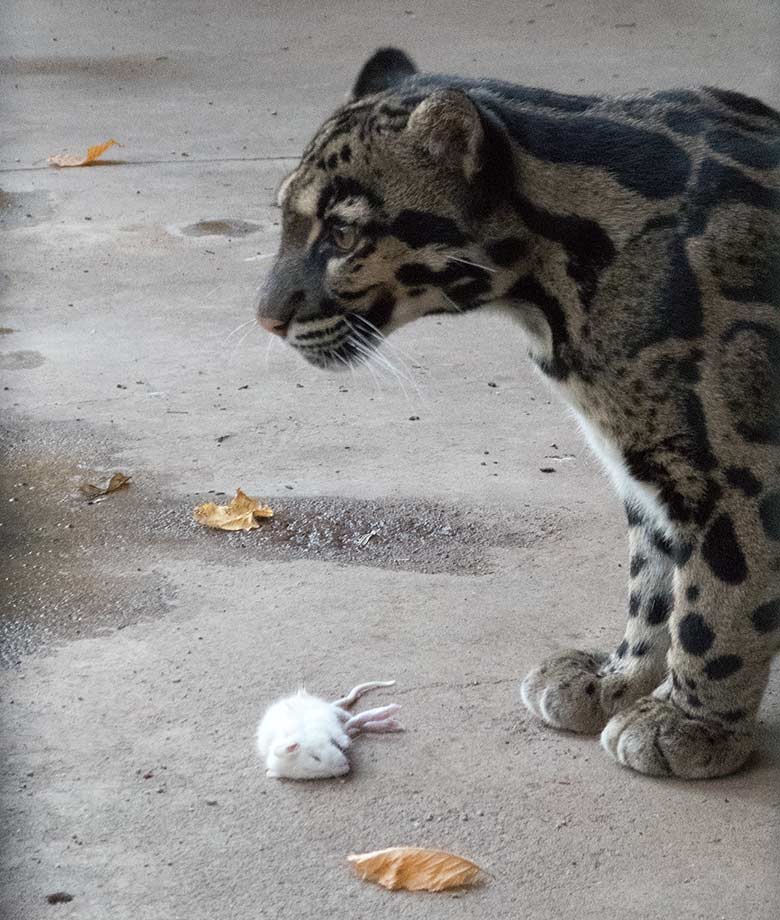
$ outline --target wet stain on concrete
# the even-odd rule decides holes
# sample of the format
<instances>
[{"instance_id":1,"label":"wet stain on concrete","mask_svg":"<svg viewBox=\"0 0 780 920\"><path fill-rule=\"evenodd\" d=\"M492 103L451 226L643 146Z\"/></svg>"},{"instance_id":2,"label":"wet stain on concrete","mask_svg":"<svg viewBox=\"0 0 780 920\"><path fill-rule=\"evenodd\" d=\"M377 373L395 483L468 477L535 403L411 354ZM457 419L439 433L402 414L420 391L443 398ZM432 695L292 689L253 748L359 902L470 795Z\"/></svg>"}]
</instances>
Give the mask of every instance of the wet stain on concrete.
<instances>
[{"instance_id":1,"label":"wet stain on concrete","mask_svg":"<svg viewBox=\"0 0 780 920\"><path fill-rule=\"evenodd\" d=\"M268 499L274 510L274 516L254 531L229 533L210 531L192 523L191 535L198 545L209 546L222 554L243 553L254 559L283 560L312 560L438 574L483 575L492 571L491 550L506 546L525 547L547 538L558 530L552 519L525 521L521 527L494 509L463 508L422 501L373 501L335 497L291 498ZM209 500L214 496L205 496L194 501Z\"/></svg>"},{"instance_id":2,"label":"wet stain on concrete","mask_svg":"<svg viewBox=\"0 0 780 920\"><path fill-rule=\"evenodd\" d=\"M89 458L99 474L113 469L112 446L78 432L77 423L18 428L14 426L0 426L0 439L5 446L3 463L0 467L0 537L4 549L0 557L0 669L15 665L26 655L73 639L109 633L141 620L164 615L173 598L165 577L160 574L140 535L127 531L128 515L132 513L133 497L129 492L116 492L107 502L91 506L77 488L83 481L95 479L91 469L79 465L73 458Z\"/></svg>"},{"instance_id":3,"label":"wet stain on concrete","mask_svg":"<svg viewBox=\"0 0 780 920\"><path fill-rule=\"evenodd\" d=\"M10 192L0 189L0 230L4 230L21 227L29 227L36 226L49 219L52 211L49 193L41 191Z\"/></svg>"},{"instance_id":4,"label":"wet stain on concrete","mask_svg":"<svg viewBox=\"0 0 780 920\"><path fill-rule=\"evenodd\" d=\"M186 236L221 236L233 238L245 237L260 231L261 226L253 222L237 219L225 219L206 220L183 227L180 232Z\"/></svg>"},{"instance_id":5,"label":"wet stain on concrete","mask_svg":"<svg viewBox=\"0 0 780 920\"><path fill-rule=\"evenodd\" d=\"M196 560L203 565L250 565L259 561L294 561L303 560L437 574L484 576L495 570L498 549L527 548L556 537L561 528L558 519L538 512L511 515L494 508L452 506L422 501L371 501L335 497L269 497L276 516L256 531L232 533L213 531L192 522L192 509L205 500L227 501L217 494L171 495L149 471L122 469L134 477L131 486L94 505L87 502L77 486L106 477L117 468L115 446L72 422L50 425L0 428L0 439L8 446L0 474L0 529L5 553L0 558L0 667L14 666L24 655L85 636L105 635L130 624L164 616L176 602L170 577L178 559Z\"/></svg>"},{"instance_id":6,"label":"wet stain on concrete","mask_svg":"<svg viewBox=\"0 0 780 920\"><path fill-rule=\"evenodd\" d=\"M38 351L12 351L14 352L0 353L0 369L5 370L21 370L37 368L44 364L46 359Z\"/></svg>"}]
</instances>

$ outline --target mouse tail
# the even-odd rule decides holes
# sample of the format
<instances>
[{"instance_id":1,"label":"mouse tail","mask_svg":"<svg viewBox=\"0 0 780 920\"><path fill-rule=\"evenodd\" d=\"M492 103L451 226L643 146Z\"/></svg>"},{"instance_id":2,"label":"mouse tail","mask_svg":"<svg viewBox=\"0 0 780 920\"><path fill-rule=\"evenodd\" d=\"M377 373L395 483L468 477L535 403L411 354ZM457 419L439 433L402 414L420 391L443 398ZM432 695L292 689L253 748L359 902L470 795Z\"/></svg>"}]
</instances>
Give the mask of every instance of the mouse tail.
<instances>
[{"instance_id":1,"label":"mouse tail","mask_svg":"<svg viewBox=\"0 0 780 920\"><path fill-rule=\"evenodd\" d=\"M395 686L396 681L372 681L357 685L344 697L335 701L333 705L343 708L348 708L354 704L365 693L375 689Z\"/></svg>"}]
</instances>

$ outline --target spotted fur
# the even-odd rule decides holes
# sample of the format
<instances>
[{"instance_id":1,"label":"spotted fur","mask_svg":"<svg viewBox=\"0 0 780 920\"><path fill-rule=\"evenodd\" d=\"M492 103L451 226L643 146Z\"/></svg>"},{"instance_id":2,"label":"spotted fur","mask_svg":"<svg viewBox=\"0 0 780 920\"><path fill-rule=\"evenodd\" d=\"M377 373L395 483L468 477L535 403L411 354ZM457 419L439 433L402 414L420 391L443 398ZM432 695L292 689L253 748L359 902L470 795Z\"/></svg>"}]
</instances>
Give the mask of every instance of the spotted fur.
<instances>
[{"instance_id":1,"label":"spotted fur","mask_svg":"<svg viewBox=\"0 0 780 920\"><path fill-rule=\"evenodd\" d=\"M711 778L738 769L748 757L771 659L780 641L780 113L739 93L709 88L624 98L567 95L494 81L420 75L403 53L385 48L366 64L349 102L324 123L279 192L284 216L281 249L261 297L259 311L307 360L324 367L363 359L389 331L427 313L460 313L492 304L516 319L532 360L573 410L627 505L630 540L630 579L627 629L615 652L567 652L553 657L527 676L521 688L527 707L555 728L602 733L602 745L621 763L648 774Z\"/></svg>"}]
</instances>

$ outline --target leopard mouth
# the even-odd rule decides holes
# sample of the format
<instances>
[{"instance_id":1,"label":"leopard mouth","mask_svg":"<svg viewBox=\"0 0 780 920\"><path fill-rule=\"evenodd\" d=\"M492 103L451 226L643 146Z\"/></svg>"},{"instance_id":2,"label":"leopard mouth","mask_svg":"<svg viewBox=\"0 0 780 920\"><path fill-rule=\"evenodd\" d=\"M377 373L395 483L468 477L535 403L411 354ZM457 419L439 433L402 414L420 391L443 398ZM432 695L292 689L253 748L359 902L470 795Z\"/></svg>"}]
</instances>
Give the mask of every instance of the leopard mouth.
<instances>
[{"instance_id":1,"label":"leopard mouth","mask_svg":"<svg viewBox=\"0 0 780 920\"><path fill-rule=\"evenodd\" d=\"M369 320L357 313L347 313L323 326L321 320L314 323L295 323L288 336L288 343L299 352L306 361L320 368L346 369L348 367L366 362L376 350L382 339L382 334Z\"/></svg>"}]
</instances>

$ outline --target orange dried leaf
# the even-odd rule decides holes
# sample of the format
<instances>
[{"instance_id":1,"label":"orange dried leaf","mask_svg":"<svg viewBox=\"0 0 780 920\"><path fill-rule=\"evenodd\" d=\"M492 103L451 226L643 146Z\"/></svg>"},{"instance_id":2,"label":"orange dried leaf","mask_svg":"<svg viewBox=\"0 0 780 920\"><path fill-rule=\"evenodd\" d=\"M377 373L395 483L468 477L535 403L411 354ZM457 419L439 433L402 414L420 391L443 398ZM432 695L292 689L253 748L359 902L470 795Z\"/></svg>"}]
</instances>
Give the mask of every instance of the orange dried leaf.
<instances>
[{"instance_id":1,"label":"orange dried leaf","mask_svg":"<svg viewBox=\"0 0 780 920\"><path fill-rule=\"evenodd\" d=\"M404 889L414 891L439 891L473 884L481 870L475 863L450 853L414 847L394 847L364 854L352 854L347 857L361 878L373 882L391 890Z\"/></svg>"},{"instance_id":2,"label":"orange dried leaf","mask_svg":"<svg viewBox=\"0 0 780 920\"><path fill-rule=\"evenodd\" d=\"M91 499L101 496L105 496L124 488L130 483L130 477L120 472L117 472L111 476L107 483L103 485L98 485L91 483L83 483L79 488L84 495Z\"/></svg>"},{"instance_id":3,"label":"orange dried leaf","mask_svg":"<svg viewBox=\"0 0 780 920\"><path fill-rule=\"evenodd\" d=\"M273 511L270 507L262 505L254 498L248 496L239 488L229 505L220 505L210 502L198 506L194 511L194 519L199 523L212 528L229 531L250 530L259 527L259 520L273 517Z\"/></svg>"},{"instance_id":4,"label":"orange dried leaf","mask_svg":"<svg viewBox=\"0 0 780 920\"><path fill-rule=\"evenodd\" d=\"M88 166L98 159L104 153L113 146L121 146L118 141L112 139L103 143L89 147L85 157L80 157L76 155L64 154L52 156L48 157L48 164L59 167L71 167Z\"/></svg>"}]
</instances>

